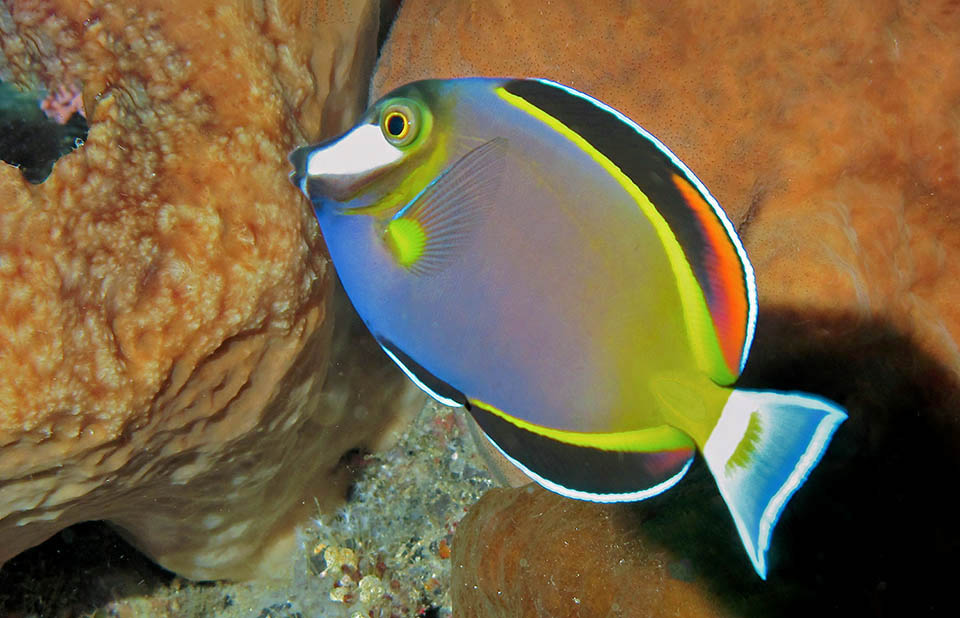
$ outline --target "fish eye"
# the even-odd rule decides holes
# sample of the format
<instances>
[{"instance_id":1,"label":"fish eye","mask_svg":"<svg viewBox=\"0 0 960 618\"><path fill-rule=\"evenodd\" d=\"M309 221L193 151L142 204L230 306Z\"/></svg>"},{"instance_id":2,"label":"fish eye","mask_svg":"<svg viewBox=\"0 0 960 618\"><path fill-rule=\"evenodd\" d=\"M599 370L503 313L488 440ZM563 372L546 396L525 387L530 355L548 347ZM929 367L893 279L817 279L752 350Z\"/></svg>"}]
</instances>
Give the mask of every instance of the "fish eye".
<instances>
[{"instance_id":1,"label":"fish eye","mask_svg":"<svg viewBox=\"0 0 960 618\"><path fill-rule=\"evenodd\" d=\"M385 118L384 126L388 134L395 139L400 139L405 138L409 130L409 123L406 117L401 112L393 111Z\"/></svg>"},{"instance_id":2,"label":"fish eye","mask_svg":"<svg viewBox=\"0 0 960 618\"><path fill-rule=\"evenodd\" d=\"M386 139L391 143L397 146L405 146L413 142L419 132L419 116L413 106L402 103L394 103L386 107L381 116L381 129Z\"/></svg>"}]
</instances>

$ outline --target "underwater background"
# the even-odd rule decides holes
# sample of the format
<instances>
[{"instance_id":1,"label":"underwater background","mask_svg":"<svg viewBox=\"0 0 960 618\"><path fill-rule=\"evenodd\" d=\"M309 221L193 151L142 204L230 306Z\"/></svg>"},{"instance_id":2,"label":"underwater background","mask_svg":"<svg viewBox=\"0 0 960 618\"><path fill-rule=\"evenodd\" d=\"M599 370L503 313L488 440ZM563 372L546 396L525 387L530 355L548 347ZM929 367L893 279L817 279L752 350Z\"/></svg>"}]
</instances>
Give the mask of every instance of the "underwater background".
<instances>
[{"instance_id":1,"label":"underwater background","mask_svg":"<svg viewBox=\"0 0 960 618\"><path fill-rule=\"evenodd\" d=\"M953 616L959 512L951 497L960 458L960 231L957 220L960 137L960 4L885 0L865 6L827 0L775 7L765 2L621 2L478 0L193 2L2 0L0 9L0 215L0 616L801 616ZM817 392L842 404L850 415L819 465L785 510L772 540L768 581L756 578L703 461L671 492L637 504L603 505L568 500L534 486L515 487L474 443L472 420L425 400L376 348L339 291L312 213L287 180L289 150L347 129L369 101L413 79L469 75L541 76L569 84L622 110L666 143L698 174L730 215L756 268L760 310L756 338L740 386Z\"/></svg>"}]
</instances>

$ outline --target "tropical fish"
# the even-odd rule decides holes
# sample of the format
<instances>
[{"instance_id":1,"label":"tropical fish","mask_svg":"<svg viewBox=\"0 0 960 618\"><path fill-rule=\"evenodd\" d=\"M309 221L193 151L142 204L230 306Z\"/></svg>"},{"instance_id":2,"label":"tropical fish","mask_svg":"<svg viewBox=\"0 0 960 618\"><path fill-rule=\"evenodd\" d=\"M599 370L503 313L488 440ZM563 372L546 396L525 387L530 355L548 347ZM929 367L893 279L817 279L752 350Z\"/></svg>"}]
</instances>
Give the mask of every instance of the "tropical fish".
<instances>
[{"instance_id":1,"label":"tropical fish","mask_svg":"<svg viewBox=\"0 0 960 618\"><path fill-rule=\"evenodd\" d=\"M756 572L764 579L771 532L785 504L816 464L846 413L828 400L805 394L740 389L733 386L747 359L758 315L754 272L731 221L699 179L660 141L617 110L570 87L542 79L471 78L419 81L399 88L372 105L354 127L340 137L293 151L291 180L311 200L336 271L356 310L385 352L418 386L445 405L465 407L504 456L538 484L570 498L602 502L637 501L661 493L681 480L699 449L716 481Z\"/></svg>"}]
</instances>

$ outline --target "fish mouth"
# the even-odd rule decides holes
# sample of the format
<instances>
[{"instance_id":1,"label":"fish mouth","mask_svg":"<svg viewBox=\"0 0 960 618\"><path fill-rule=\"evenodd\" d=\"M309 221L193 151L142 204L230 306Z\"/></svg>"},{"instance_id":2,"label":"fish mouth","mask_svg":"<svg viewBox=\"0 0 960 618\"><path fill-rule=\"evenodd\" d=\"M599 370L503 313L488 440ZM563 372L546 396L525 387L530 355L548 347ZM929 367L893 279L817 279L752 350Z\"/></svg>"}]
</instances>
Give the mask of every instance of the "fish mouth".
<instances>
[{"instance_id":1,"label":"fish mouth","mask_svg":"<svg viewBox=\"0 0 960 618\"><path fill-rule=\"evenodd\" d=\"M323 147L312 145L299 148L292 152L288 158L295 169L289 175L290 182L295 186L317 207L322 203L336 202L342 204L355 199L373 182L392 169L394 166L384 166L353 174L330 174L326 173L310 174L307 168L310 157Z\"/></svg>"},{"instance_id":2,"label":"fish mouth","mask_svg":"<svg viewBox=\"0 0 960 618\"><path fill-rule=\"evenodd\" d=\"M301 147L291 152L288 158L294 169L289 178L314 204L321 201L347 202L366 189L371 182L390 170L394 169L405 159L404 151L386 141L378 123L362 123L344 134L322 142Z\"/></svg>"},{"instance_id":3,"label":"fish mouth","mask_svg":"<svg viewBox=\"0 0 960 618\"><path fill-rule=\"evenodd\" d=\"M338 142L344 136L337 136L315 143L305 145L297 148L288 154L288 160L295 170L288 175L291 183L312 200L311 193L308 185L310 178L307 170L307 166L311 155L316 152L324 150Z\"/></svg>"}]
</instances>

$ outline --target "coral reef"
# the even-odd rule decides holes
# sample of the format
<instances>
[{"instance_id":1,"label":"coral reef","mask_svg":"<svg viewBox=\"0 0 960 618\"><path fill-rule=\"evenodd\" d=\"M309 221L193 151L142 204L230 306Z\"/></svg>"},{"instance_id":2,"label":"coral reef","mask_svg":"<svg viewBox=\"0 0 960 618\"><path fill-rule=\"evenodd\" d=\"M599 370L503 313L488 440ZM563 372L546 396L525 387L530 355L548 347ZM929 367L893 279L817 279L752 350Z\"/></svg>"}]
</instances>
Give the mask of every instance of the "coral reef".
<instances>
[{"instance_id":1,"label":"coral reef","mask_svg":"<svg viewBox=\"0 0 960 618\"><path fill-rule=\"evenodd\" d=\"M710 187L739 229L757 272L760 306L757 339L741 385L816 391L843 403L851 414L819 468L787 509L773 538L771 580L760 590L740 557L726 550L737 541L722 511L704 507L679 535L659 535L673 562L689 560L698 589L713 591L720 607L747 615L883 614L895 607L915 615L949 613L951 587L940 569L913 566L945 564L960 545L956 508L932 503L960 470L960 310L960 229L954 224L960 188L960 55L960 9L955 2L882 1L867 8L833 0L777 7L755 0L720 5L699 0L670 3L624 3L473 1L410 0L403 4L372 81L377 96L411 79L476 75L545 76L589 92L627 113L668 144ZM535 509L518 489L491 495L462 523L454 540L454 610L465 615L536 615L532 608L553 608L557 615L587 615L556 600L580 588L566 576L586 559L552 545L538 513L567 508L578 534L622 538L622 533L594 524L611 506L567 506L559 496L538 496ZM656 601L647 588L666 580L648 570L620 572L616 562L591 562L613 587L625 576L636 584L617 589ZM660 509L680 509L685 502L671 491L657 501ZM681 484L711 497L714 491L694 474ZM644 542L634 548L649 559L662 548ZM539 570L518 582L523 559ZM509 547L527 536L543 540L516 550ZM730 557L718 567L712 550ZM678 608L679 615L700 615L699 610ZM641 542L654 532L639 527Z\"/></svg>"},{"instance_id":2,"label":"coral reef","mask_svg":"<svg viewBox=\"0 0 960 618\"><path fill-rule=\"evenodd\" d=\"M375 52L378 7L371 1L229 3L195 0L188 3L32 0L0 2L0 79L25 91L80 90L89 133L83 146L59 159L46 182L31 186L14 166L0 164L0 564L77 521L107 519L136 546L164 566L190 578L239 578L287 575L295 528L318 503L328 506L343 498L348 474L339 460L345 453L376 447L397 416L418 410L422 402L362 331L341 325L334 334L334 277L311 212L287 181L286 154L295 144L343 130L362 107Z\"/></svg>"},{"instance_id":3,"label":"coral reef","mask_svg":"<svg viewBox=\"0 0 960 618\"><path fill-rule=\"evenodd\" d=\"M323 508L304 534L294 585L265 589L233 584L206 586L165 579L141 563L97 582L92 609L112 615L343 615L425 609L447 613L444 563L452 563L452 596L456 616L653 616L948 615L954 608L951 562L960 549L960 510L942 497L960 473L959 229L953 223L958 191L960 10L954 2L880 0L867 8L832 0L771 8L767 2L624 3L406 0L374 76L374 97L411 79L480 74L551 77L596 95L628 113L666 142L702 177L736 222L757 269L762 314L743 385L819 392L844 404L852 414L813 476L789 505L772 539L770 580L756 579L708 473L698 464L672 492L632 506L573 502L534 487L490 491L457 527L447 560L453 511L489 481L448 468L435 476L453 502L431 493L421 506L390 494L421 495L426 457L439 469L453 454L421 433L387 453L365 458L399 409L420 405L356 323L332 332L333 276L311 215L286 182L285 152L296 143L341 131L363 104L377 30L373 2L190 3L184 7L152 1L132 10L119 2L0 1L0 79L27 91L61 93L79 85L91 132L85 146L59 159L49 180L33 187L11 166L0 166L0 562L82 518L107 518L160 563L192 577L240 577L290 570L278 559L293 539L291 521ZM52 613L63 582L30 584L36 614ZM329 510L355 468L360 478L344 511ZM68 530L56 538L67 545L109 543L97 534L75 542ZM391 473L418 476L416 484L391 483ZM413 521L400 528L370 514Z\"/></svg>"}]
</instances>

